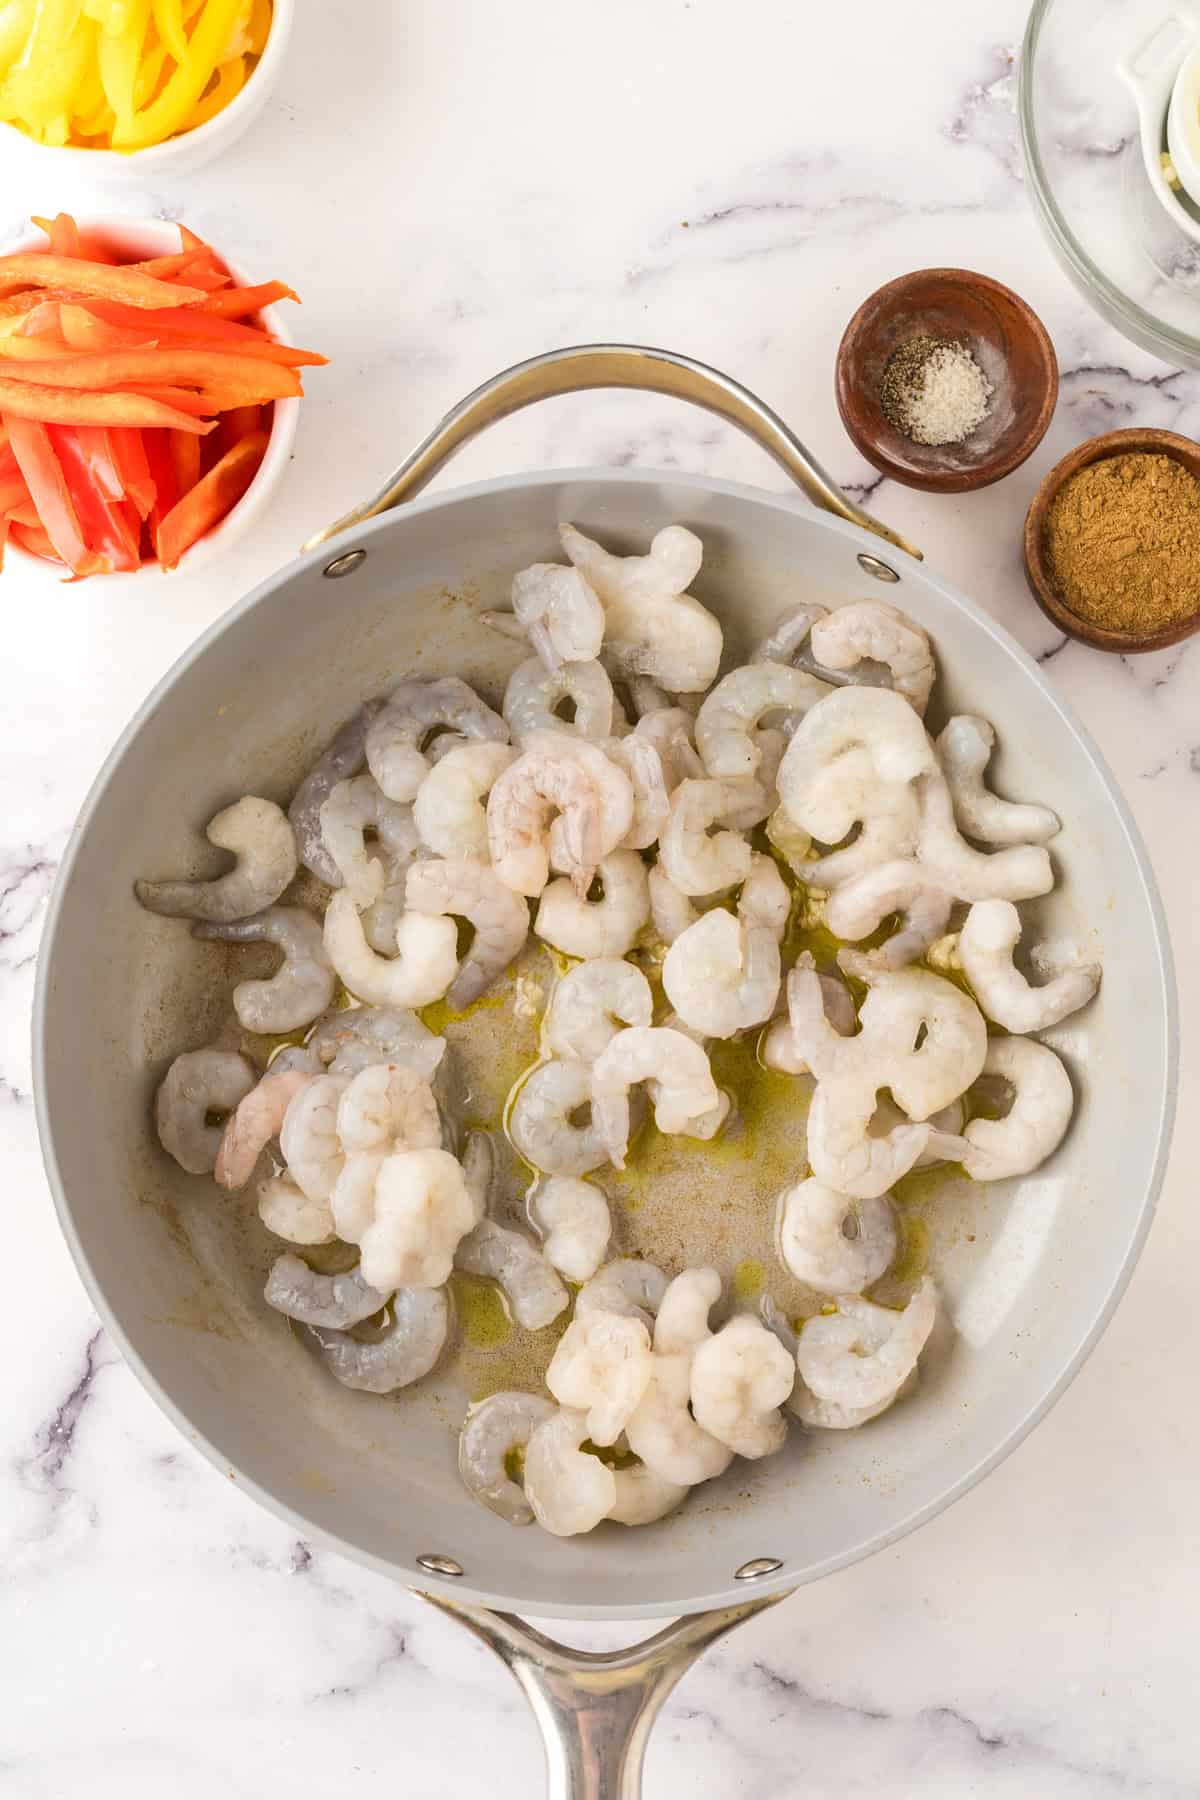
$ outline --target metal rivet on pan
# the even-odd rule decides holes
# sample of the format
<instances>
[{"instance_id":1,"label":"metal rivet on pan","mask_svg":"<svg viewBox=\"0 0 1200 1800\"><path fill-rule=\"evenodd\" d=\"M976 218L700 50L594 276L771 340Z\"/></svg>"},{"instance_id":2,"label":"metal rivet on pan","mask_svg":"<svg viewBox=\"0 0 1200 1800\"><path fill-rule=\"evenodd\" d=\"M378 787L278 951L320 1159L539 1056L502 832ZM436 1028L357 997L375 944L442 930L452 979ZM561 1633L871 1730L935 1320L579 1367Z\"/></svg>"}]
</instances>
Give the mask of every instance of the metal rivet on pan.
<instances>
[{"instance_id":1,"label":"metal rivet on pan","mask_svg":"<svg viewBox=\"0 0 1200 1800\"><path fill-rule=\"evenodd\" d=\"M861 568L876 579L889 583L898 583L901 578L897 571L881 559L869 553L861 552L856 555Z\"/></svg>"},{"instance_id":2,"label":"metal rivet on pan","mask_svg":"<svg viewBox=\"0 0 1200 1800\"><path fill-rule=\"evenodd\" d=\"M430 1573L448 1577L462 1577L464 1573L462 1566L454 1559L440 1554L421 1554L416 1559L417 1565Z\"/></svg>"},{"instance_id":3,"label":"metal rivet on pan","mask_svg":"<svg viewBox=\"0 0 1200 1800\"><path fill-rule=\"evenodd\" d=\"M761 1557L747 1561L735 1570L735 1579L742 1581L751 1581L764 1577L777 1571L783 1566L781 1559L770 1557Z\"/></svg>"},{"instance_id":4,"label":"metal rivet on pan","mask_svg":"<svg viewBox=\"0 0 1200 1800\"><path fill-rule=\"evenodd\" d=\"M364 549L358 548L344 553L333 560L324 567L323 574L326 578L337 579L356 571L366 559L367 553Z\"/></svg>"}]
</instances>

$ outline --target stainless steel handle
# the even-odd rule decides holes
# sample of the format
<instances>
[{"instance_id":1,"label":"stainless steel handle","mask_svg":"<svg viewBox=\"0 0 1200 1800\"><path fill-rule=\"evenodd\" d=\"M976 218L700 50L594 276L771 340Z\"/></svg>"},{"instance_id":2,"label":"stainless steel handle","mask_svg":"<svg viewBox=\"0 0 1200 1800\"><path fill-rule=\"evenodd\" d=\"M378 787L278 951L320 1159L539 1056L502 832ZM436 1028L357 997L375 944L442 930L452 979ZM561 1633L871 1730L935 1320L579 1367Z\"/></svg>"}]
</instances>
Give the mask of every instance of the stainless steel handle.
<instances>
[{"instance_id":1,"label":"stainless steel handle","mask_svg":"<svg viewBox=\"0 0 1200 1800\"><path fill-rule=\"evenodd\" d=\"M787 1595L769 1595L740 1605L680 1619L646 1641L612 1653L575 1652L551 1640L514 1615L463 1604L426 1592L421 1597L464 1624L496 1654L526 1693L540 1727L547 1763L549 1800L639 1800L644 1753L653 1723L665 1699L696 1658L721 1636Z\"/></svg>"},{"instance_id":2,"label":"stainless steel handle","mask_svg":"<svg viewBox=\"0 0 1200 1800\"><path fill-rule=\"evenodd\" d=\"M462 446L495 422L539 400L585 390L611 388L646 390L689 401L735 425L768 452L819 507L870 531L915 558L922 555L899 534L850 501L777 414L743 385L709 366L667 351L643 346L597 344L558 349L510 367L476 389L450 411L403 462L376 496L310 538L304 546L307 551L416 495Z\"/></svg>"}]
</instances>

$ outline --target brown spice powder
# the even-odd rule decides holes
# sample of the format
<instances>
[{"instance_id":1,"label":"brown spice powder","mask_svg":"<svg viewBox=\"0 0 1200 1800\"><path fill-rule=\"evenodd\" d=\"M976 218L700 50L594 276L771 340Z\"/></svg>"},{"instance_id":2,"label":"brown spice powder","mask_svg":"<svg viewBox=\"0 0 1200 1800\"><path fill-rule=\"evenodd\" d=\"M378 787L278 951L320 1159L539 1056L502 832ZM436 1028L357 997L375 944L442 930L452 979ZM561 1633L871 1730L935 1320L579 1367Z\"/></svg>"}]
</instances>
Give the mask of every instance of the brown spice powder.
<instances>
[{"instance_id":1,"label":"brown spice powder","mask_svg":"<svg viewBox=\"0 0 1200 1800\"><path fill-rule=\"evenodd\" d=\"M1183 465L1162 454L1135 451L1089 463L1066 482L1050 507L1046 523L1046 548L1051 572L1063 602L1078 616L1102 628L1127 631L1158 630L1200 612L1200 483Z\"/></svg>"}]
</instances>

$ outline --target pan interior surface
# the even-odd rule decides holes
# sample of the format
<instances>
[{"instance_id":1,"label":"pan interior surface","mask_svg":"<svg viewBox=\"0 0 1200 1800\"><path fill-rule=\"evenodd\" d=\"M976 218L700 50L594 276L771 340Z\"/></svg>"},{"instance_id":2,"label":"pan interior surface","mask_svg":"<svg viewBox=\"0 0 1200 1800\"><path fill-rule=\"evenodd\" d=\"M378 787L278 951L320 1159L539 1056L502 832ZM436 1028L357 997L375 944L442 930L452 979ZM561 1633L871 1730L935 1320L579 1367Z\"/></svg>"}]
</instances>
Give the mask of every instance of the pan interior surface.
<instances>
[{"instance_id":1,"label":"pan interior surface","mask_svg":"<svg viewBox=\"0 0 1200 1800\"><path fill-rule=\"evenodd\" d=\"M154 694L109 761L74 835L52 914L38 1000L39 1110L46 1157L68 1235L97 1302L143 1379L208 1455L302 1529L416 1585L439 1585L416 1564L423 1554L454 1558L465 1574L446 1590L546 1616L678 1614L747 1597L734 1572L752 1557L780 1558L781 1570L762 1585L791 1586L866 1554L943 1506L1016 1441L1069 1379L1119 1294L1148 1225L1171 1121L1174 1005L1164 927L1137 838L1101 762L1027 659L1003 633L915 563L892 554L901 582L883 589L857 565L867 535L791 501L708 480L587 472L484 484L374 522L354 538L368 553L350 579L324 580L327 549L268 583L198 643ZM456 1434L478 1367L459 1362L388 1400L338 1388L261 1296L263 1271L280 1246L258 1227L249 1193L226 1198L161 1153L151 1123L152 1094L172 1056L207 1043L228 1017L231 953L137 907L134 877L217 872L202 829L217 809L248 792L284 803L338 724L403 674L460 674L497 706L518 648L477 623L481 609L506 605L514 570L558 555L555 525L567 518L617 550L640 550L663 523L684 522L703 538L706 561L693 590L723 621L731 666L790 604L880 596L911 612L931 633L942 674L927 721L936 733L951 711L979 712L996 724L1001 749L989 777L1003 794L1053 806L1065 824L1052 846L1059 886L1031 912L1041 936L1084 935L1105 962L1098 1001L1046 1035L1068 1064L1079 1102L1066 1143L1036 1175L987 1189L949 1183L914 1196L911 1245L939 1281L946 1316L924 1358L919 1392L861 1432L792 1433L786 1451L762 1465L740 1462L667 1521L633 1532L613 1525L573 1541L509 1527L467 1498L456 1472ZM778 1188L779 1143L749 1147L737 1168L709 1166L709 1187L766 1198ZM693 1146L692 1217L672 1216L692 1263L706 1259L705 1147ZM653 1223L633 1215L622 1224L626 1249L655 1243ZM640 1196L639 1215L656 1208L652 1186ZM505 1079L499 1044L491 1074Z\"/></svg>"}]
</instances>

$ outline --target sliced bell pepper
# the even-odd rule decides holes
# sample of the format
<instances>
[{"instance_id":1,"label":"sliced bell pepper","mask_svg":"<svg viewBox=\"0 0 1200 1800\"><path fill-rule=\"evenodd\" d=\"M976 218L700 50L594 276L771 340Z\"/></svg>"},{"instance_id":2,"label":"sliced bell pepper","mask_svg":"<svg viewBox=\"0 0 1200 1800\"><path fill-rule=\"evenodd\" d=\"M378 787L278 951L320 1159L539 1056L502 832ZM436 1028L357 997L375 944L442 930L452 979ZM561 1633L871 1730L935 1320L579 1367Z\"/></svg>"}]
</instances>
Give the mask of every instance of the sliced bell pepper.
<instances>
[{"instance_id":1,"label":"sliced bell pepper","mask_svg":"<svg viewBox=\"0 0 1200 1800\"><path fill-rule=\"evenodd\" d=\"M0 517L30 501L29 489L22 474L18 471L0 479Z\"/></svg>"},{"instance_id":2,"label":"sliced bell pepper","mask_svg":"<svg viewBox=\"0 0 1200 1800\"><path fill-rule=\"evenodd\" d=\"M0 6L0 74L4 73L22 52L27 42L34 19L36 0L7 0L6 4Z\"/></svg>"},{"instance_id":3,"label":"sliced bell pepper","mask_svg":"<svg viewBox=\"0 0 1200 1800\"><path fill-rule=\"evenodd\" d=\"M208 122L226 108L241 90L245 83L246 71L244 58L238 57L223 63L217 68L215 80L203 94L186 120L184 129L190 131Z\"/></svg>"},{"instance_id":4,"label":"sliced bell pepper","mask_svg":"<svg viewBox=\"0 0 1200 1800\"><path fill-rule=\"evenodd\" d=\"M114 148L132 149L163 141L179 131L196 105L223 53L239 13L241 0L209 0L192 29L185 56L165 83L161 93L127 122L118 121L114 136Z\"/></svg>"},{"instance_id":5,"label":"sliced bell pepper","mask_svg":"<svg viewBox=\"0 0 1200 1800\"><path fill-rule=\"evenodd\" d=\"M153 553L157 555L155 541L158 528L180 498L175 467L170 445L170 435L167 431L152 430L141 433L153 493L152 502L145 519L146 530Z\"/></svg>"},{"instance_id":6,"label":"sliced bell pepper","mask_svg":"<svg viewBox=\"0 0 1200 1800\"><path fill-rule=\"evenodd\" d=\"M169 54L177 63L184 64L188 55L188 38L184 28L182 0L153 0L153 16L158 35Z\"/></svg>"},{"instance_id":7,"label":"sliced bell pepper","mask_svg":"<svg viewBox=\"0 0 1200 1800\"><path fill-rule=\"evenodd\" d=\"M200 479L201 441L195 434L172 430L168 435L168 445L175 473L177 489L180 495L186 494Z\"/></svg>"},{"instance_id":8,"label":"sliced bell pepper","mask_svg":"<svg viewBox=\"0 0 1200 1800\"><path fill-rule=\"evenodd\" d=\"M55 554L77 574L94 572L98 562L85 541L65 475L46 425L9 414L6 421L12 446L42 527L50 540Z\"/></svg>"},{"instance_id":9,"label":"sliced bell pepper","mask_svg":"<svg viewBox=\"0 0 1200 1800\"><path fill-rule=\"evenodd\" d=\"M84 306L62 302L57 307L59 328L66 343L74 349L99 352L115 349L151 348L159 339L157 324L151 328L150 316L130 310L128 317L145 321L141 327L113 325ZM156 321L160 314L156 311L152 316Z\"/></svg>"},{"instance_id":10,"label":"sliced bell pepper","mask_svg":"<svg viewBox=\"0 0 1200 1800\"><path fill-rule=\"evenodd\" d=\"M120 500L115 502L105 495L91 460L72 427L50 426L48 432L66 481L75 512L88 550L105 561L111 570L132 570L139 566L138 540L140 528L136 532Z\"/></svg>"},{"instance_id":11,"label":"sliced bell pepper","mask_svg":"<svg viewBox=\"0 0 1200 1800\"><path fill-rule=\"evenodd\" d=\"M0 257L0 294L10 294L27 287L64 288L78 296L92 294L145 309L184 305L218 297L206 295L204 290L147 276L136 269L97 263L45 253L29 252Z\"/></svg>"},{"instance_id":12,"label":"sliced bell pepper","mask_svg":"<svg viewBox=\"0 0 1200 1800\"><path fill-rule=\"evenodd\" d=\"M25 526L13 521L10 528L9 535L12 541L30 553L45 560L56 563L61 561L49 537L41 527Z\"/></svg>"},{"instance_id":13,"label":"sliced bell pepper","mask_svg":"<svg viewBox=\"0 0 1200 1800\"><path fill-rule=\"evenodd\" d=\"M255 403L303 394L302 384L295 370L267 359L229 352L172 345L139 350L116 350L20 364L20 379L45 386L90 389L178 386L198 389L222 407Z\"/></svg>"},{"instance_id":14,"label":"sliced bell pepper","mask_svg":"<svg viewBox=\"0 0 1200 1800\"><path fill-rule=\"evenodd\" d=\"M109 432L105 427L81 426L73 429L74 440L103 496L110 501L120 501L126 497L124 482L117 464ZM51 427L51 435L57 446L59 442L58 434L73 428Z\"/></svg>"},{"instance_id":15,"label":"sliced bell pepper","mask_svg":"<svg viewBox=\"0 0 1200 1800\"><path fill-rule=\"evenodd\" d=\"M233 287L206 295L199 311L223 317L237 318L256 313L265 307L286 299L299 302L299 296L287 285L278 281L271 281L257 286Z\"/></svg>"},{"instance_id":16,"label":"sliced bell pepper","mask_svg":"<svg viewBox=\"0 0 1200 1800\"><path fill-rule=\"evenodd\" d=\"M176 427L205 434L214 428L215 422L192 416L147 394L120 392L104 393L36 385L0 376L0 411L7 415L6 422L10 430L13 419L53 423Z\"/></svg>"},{"instance_id":17,"label":"sliced bell pepper","mask_svg":"<svg viewBox=\"0 0 1200 1800\"><path fill-rule=\"evenodd\" d=\"M77 225L73 217L60 211L53 220L31 214L31 222L44 232L49 241L50 253L60 256L78 258L83 254Z\"/></svg>"},{"instance_id":18,"label":"sliced bell pepper","mask_svg":"<svg viewBox=\"0 0 1200 1800\"><path fill-rule=\"evenodd\" d=\"M202 536L218 524L246 493L262 461L267 445L266 433L260 432L249 435L227 452L218 462L166 515L157 529L155 543L160 563L164 569L174 568L184 553Z\"/></svg>"},{"instance_id":19,"label":"sliced bell pepper","mask_svg":"<svg viewBox=\"0 0 1200 1800\"><path fill-rule=\"evenodd\" d=\"M0 363L13 364L6 372L16 379L19 375L18 365L29 363L39 364L50 358L59 359L81 353L64 339L49 331L28 335L21 332L0 333Z\"/></svg>"},{"instance_id":20,"label":"sliced bell pepper","mask_svg":"<svg viewBox=\"0 0 1200 1800\"><path fill-rule=\"evenodd\" d=\"M37 509L28 493L24 499L14 504L9 510L8 516L12 522L23 526L36 528L40 527L40 519Z\"/></svg>"},{"instance_id":21,"label":"sliced bell pepper","mask_svg":"<svg viewBox=\"0 0 1200 1800\"><path fill-rule=\"evenodd\" d=\"M135 87L137 71L142 55L151 8L151 0L132 0L125 29L119 34L101 33L97 48L99 70L104 91L117 122L132 120L135 109Z\"/></svg>"},{"instance_id":22,"label":"sliced bell pepper","mask_svg":"<svg viewBox=\"0 0 1200 1800\"><path fill-rule=\"evenodd\" d=\"M4 84L3 115L24 120L32 132L49 142L58 135L57 121L69 121L74 96L83 80L90 55L95 47L95 23L82 15L81 0L38 0L29 34L17 61L11 65Z\"/></svg>"},{"instance_id":23,"label":"sliced bell pepper","mask_svg":"<svg viewBox=\"0 0 1200 1800\"><path fill-rule=\"evenodd\" d=\"M154 503L155 488L148 461L142 431L127 427L109 427L107 433L113 457L124 492L133 503L139 516L145 520Z\"/></svg>"},{"instance_id":24,"label":"sliced bell pepper","mask_svg":"<svg viewBox=\"0 0 1200 1800\"><path fill-rule=\"evenodd\" d=\"M261 55L265 47L271 26L273 9L270 0L253 0L249 27L250 53L257 57Z\"/></svg>"},{"instance_id":25,"label":"sliced bell pepper","mask_svg":"<svg viewBox=\"0 0 1200 1800\"><path fill-rule=\"evenodd\" d=\"M318 353L279 343L269 337L261 328L192 308L156 309L151 317L113 302L89 300L81 304L94 317L113 326L132 331L141 326L140 342L145 342L147 333L152 330L157 341L172 340L210 349L239 350L248 355L282 363L292 367L322 366L329 360Z\"/></svg>"}]
</instances>

